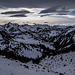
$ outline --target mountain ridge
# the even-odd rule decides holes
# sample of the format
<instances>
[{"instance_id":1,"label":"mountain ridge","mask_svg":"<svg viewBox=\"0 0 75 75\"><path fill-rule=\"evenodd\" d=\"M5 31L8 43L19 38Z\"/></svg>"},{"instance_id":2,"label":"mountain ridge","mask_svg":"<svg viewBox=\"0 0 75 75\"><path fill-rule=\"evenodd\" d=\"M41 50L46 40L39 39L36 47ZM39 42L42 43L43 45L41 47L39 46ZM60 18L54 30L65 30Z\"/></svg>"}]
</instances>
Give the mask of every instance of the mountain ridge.
<instances>
[{"instance_id":1,"label":"mountain ridge","mask_svg":"<svg viewBox=\"0 0 75 75\"><path fill-rule=\"evenodd\" d=\"M2 55L6 55L6 57L10 58L17 59L23 62L33 61L35 63L39 63L40 61L41 60L47 56L55 55L65 53L72 51L75 51L75 26L57 26L41 25L35 25L31 26L26 24L27 25L20 25L13 23L9 23L7 24L6 24L2 26L0 26L0 37L1 35L0 40L0 52L1 52L0 54Z\"/></svg>"}]
</instances>

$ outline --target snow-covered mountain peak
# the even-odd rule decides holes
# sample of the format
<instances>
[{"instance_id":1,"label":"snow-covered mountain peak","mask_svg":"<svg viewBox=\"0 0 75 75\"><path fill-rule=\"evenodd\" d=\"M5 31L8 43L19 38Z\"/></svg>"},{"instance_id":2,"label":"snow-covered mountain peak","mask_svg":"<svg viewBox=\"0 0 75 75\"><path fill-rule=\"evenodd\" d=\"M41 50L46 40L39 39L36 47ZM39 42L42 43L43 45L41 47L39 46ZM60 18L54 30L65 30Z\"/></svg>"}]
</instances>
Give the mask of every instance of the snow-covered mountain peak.
<instances>
[{"instance_id":1,"label":"snow-covered mountain peak","mask_svg":"<svg viewBox=\"0 0 75 75\"><path fill-rule=\"evenodd\" d=\"M39 62L41 60L48 55L56 55L62 53L68 52L71 51L69 50L74 51L75 47L75 26L57 26L41 25L32 25L34 26L26 25L20 25L13 23L9 23L7 24L6 24L2 26L0 26L1 30L0 31L0 51L3 52L2 54L1 52L1 54L8 56L6 57L9 57L13 58L13 57L12 57L14 55L14 58L16 57L16 59L22 58L22 57L26 59L27 61L31 61L31 59L34 63L38 58ZM6 55L6 54L4 52L5 52L8 54ZM11 53L12 55L12 56L10 56ZM21 59L20 61L22 61Z\"/></svg>"}]
</instances>

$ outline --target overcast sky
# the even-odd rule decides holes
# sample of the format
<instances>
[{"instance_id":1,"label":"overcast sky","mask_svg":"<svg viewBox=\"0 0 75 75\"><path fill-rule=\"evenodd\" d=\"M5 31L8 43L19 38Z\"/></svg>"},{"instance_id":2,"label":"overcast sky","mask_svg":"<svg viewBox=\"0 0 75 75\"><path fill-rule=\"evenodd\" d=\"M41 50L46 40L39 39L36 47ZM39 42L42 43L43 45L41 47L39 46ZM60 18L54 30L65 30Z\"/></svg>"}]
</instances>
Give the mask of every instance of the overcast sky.
<instances>
[{"instance_id":1,"label":"overcast sky","mask_svg":"<svg viewBox=\"0 0 75 75\"><path fill-rule=\"evenodd\" d=\"M31 24L35 23L40 24L47 24L52 25L59 24L64 25L62 24L69 25L75 24L75 0L0 0L0 24L4 24L10 22L24 24L22 23L27 23Z\"/></svg>"}]
</instances>

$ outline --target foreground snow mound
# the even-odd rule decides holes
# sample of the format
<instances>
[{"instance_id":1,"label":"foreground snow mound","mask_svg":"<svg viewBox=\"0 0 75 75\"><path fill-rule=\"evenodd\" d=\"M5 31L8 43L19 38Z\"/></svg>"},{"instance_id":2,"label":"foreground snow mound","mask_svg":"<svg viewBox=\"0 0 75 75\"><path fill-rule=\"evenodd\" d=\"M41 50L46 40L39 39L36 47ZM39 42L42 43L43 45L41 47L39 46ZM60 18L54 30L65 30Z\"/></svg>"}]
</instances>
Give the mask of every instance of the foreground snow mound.
<instances>
[{"instance_id":1,"label":"foreground snow mound","mask_svg":"<svg viewBox=\"0 0 75 75\"><path fill-rule=\"evenodd\" d=\"M15 59L19 60L23 62L33 61L35 63L37 62L38 63L44 58L48 55L50 56L51 55L55 55L63 53L66 53L70 51L74 51L75 49L75 26L57 26L41 25L32 25L34 26L26 25L21 25L9 23L7 24L6 24L2 26L0 26L0 55L5 55L6 57Z\"/></svg>"},{"instance_id":2,"label":"foreground snow mound","mask_svg":"<svg viewBox=\"0 0 75 75\"><path fill-rule=\"evenodd\" d=\"M75 52L70 52L68 53L59 55L48 57L48 56L44 58L46 59L44 59L38 64L33 64L32 62L26 63L19 62L18 60L13 60L5 58L5 56L0 56L0 75L75 75Z\"/></svg>"}]
</instances>

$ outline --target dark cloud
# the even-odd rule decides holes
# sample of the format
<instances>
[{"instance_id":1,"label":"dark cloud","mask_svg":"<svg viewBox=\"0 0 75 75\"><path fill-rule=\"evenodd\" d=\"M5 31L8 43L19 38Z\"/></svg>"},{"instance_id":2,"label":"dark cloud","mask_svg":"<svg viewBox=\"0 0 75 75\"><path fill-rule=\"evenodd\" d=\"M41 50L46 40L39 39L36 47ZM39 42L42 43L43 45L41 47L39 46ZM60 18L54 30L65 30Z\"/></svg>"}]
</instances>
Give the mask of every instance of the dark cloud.
<instances>
[{"instance_id":1,"label":"dark cloud","mask_svg":"<svg viewBox=\"0 0 75 75\"><path fill-rule=\"evenodd\" d=\"M56 12L59 7L60 6L56 6L49 8L41 11L40 13L49 13Z\"/></svg>"},{"instance_id":2,"label":"dark cloud","mask_svg":"<svg viewBox=\"0 0 75 75\"><path fill-rule=\"evenodd\" d=\"M18 11L11 11L3 12L0 14L24 14L31 13L29 11L25 10L22 10Z\"/></svg>"},{"instance_id":3,"label":"dark cloud","mask_svg":"<svg viewBox=\"0 0 75 75\"><path fill-rule=\"evenodd\" d=\"M75 0L0 0L0 6L5 7L16 7L14 8L21 7L29 7L33 8L40 7L47 7L47 8L52 6L61 5L69 7L75 8Z\"/></svg>"},{"instance_id":4,"label":"dark cloud","mask_svg":"<svg viewBox=\"0 0 75 75\"><path fill-rule=\"evenodd\" d=\"M28 17L26 15L22 14L18 14L14 15L9 16L11 17Z\"/></svg>"},{"instance_id":5,"label":"dark cloud","mask_svg":"<svg viewBox=\"0 0 75 75\"><path fill-rule=\"evenodd\" d=\"M75 11L71 11L73 12L69 13L69 15L75 15Z\"/></svg>"},{"instance_id":6,"label":"dark cloud","mask_svg":"<svg viewBox=\"0 0 75 75\"><path fill-rule=\"evenodd\" d=\"M49 16L54 14L43 14L45 15L40 15L40 17Z\"/></svg>"},{"instance_id":7,"label":"dark cloud","mask_svg":"<svg viewBox=\"0 0 75 75\"><path fill-rule=\"evenodd\" d=\"M66 10L66 7L62 7L60 11L56 11L59 13L56 15L66 15L70 12L67 8Z\"/></svg>"},{"instance_id":8,"label":"dark cloud","mask_svg":"<svg viewBox=\"0 0 75 75\"><path fill-rule=\"evenodd\" d=\"M42 13L54 13L63 14L67 14L65 13L69 12L67 8L66 10L66 7L59 6L56 6L52 7L48 9L43 10L39 13L41 14Z\"/></svg>"},{"instance_id":9,"label":"dark cloud","mask_svg":"<svg viewBox=\"0 0 75 75\"><path fill-rule=\"evenodd\" d=\"M67 15L70 11L65 7L59 6L55 6L53 7L52 7L48 9L42 10L39 14L45 13L44 14L46 15L41 15L41 17L46 16L48 16L51 15L46 13L51 13L52 16L54 12L55 13L57 14L55 15Z\"/></svg>"},{"instance_id":10,"label":"dark cloud","mask_svg":"<svg viewBox=\"0 0 75 75\"><path fill-rule=\"evenodd\" d=\"M48 22L43 22L46 23L50 23Z\"/></svg>"},{"instance_id":11,"label":"dark cloud","mask_svg":"<svg viewBox=\"0 0 75 75\"><path fill-rule=\"evenodd\" d=\"M59 14L55 14L58 15L67 15L67 13L57 13Z\"/></svg>"}]
</instances>

